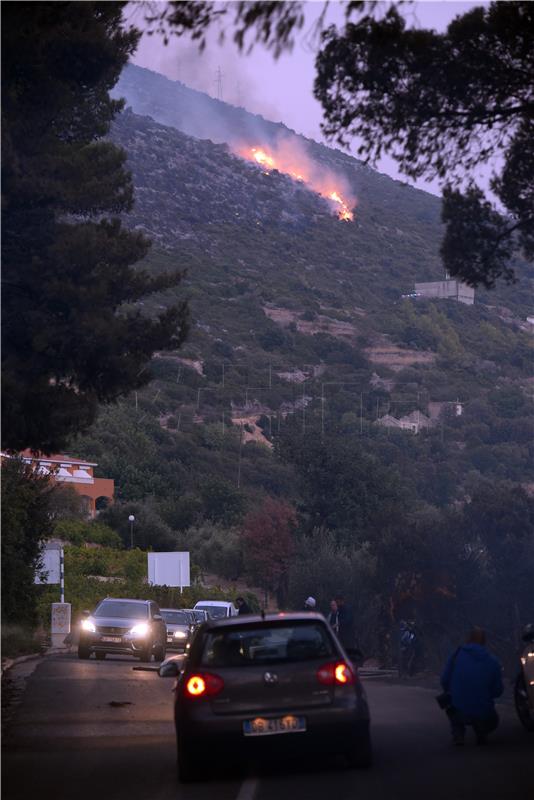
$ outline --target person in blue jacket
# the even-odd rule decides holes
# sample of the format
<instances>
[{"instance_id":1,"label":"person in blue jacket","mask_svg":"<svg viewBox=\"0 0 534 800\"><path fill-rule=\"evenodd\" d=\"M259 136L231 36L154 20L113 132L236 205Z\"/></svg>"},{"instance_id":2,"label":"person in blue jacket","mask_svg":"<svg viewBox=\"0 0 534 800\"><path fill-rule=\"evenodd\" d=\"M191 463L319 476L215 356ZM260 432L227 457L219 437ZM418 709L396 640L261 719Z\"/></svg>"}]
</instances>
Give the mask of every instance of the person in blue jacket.
<instances>
[{"instance_id":1,"label":"person in blue jacket","mask_svg":"<svg viewBox=\"0 0 534 800\"><path fill-rule=\"evenodd\" d=\"M451 699L451 706L446 710L450 721L454 744L463 746L466 726L472 726L479 744L485 744L487 735L497 728L499 720L493 701L503 693L502 668L498 660L485 647L486 639L485 632L480 628L473 628L468 637L466 644L460 647L449 658L442 673L441 682L444 692L449 692Z\"/></svg>"}]
</instances>

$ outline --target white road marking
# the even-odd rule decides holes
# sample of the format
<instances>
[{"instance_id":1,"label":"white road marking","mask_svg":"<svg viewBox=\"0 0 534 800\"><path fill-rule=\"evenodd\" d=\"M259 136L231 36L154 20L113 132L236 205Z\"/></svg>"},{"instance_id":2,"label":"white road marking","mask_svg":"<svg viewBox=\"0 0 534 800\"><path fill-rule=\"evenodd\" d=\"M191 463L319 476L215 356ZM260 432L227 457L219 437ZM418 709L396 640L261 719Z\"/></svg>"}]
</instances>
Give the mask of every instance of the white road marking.
<instances>
[{"instance_id":1,"label":"white road marking","mask_svg":"<svg viewBox=\"0 0 534 800\"><path fill-rule=\"evenodd\" d=\"M258 779L249 777L244 780L236 797L236 800L254 800L255 795L258 784Z\"/></svg>"}]
</instances>

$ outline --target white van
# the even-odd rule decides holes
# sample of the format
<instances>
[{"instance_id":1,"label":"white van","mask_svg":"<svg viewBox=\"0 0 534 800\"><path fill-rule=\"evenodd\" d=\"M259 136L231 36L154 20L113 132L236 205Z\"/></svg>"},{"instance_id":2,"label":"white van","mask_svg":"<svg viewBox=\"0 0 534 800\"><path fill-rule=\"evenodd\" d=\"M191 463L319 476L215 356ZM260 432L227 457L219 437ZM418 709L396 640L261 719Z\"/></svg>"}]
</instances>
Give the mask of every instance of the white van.
<instances>
[{"instance_id":1,"label":"white van","mask_svg":"<svg viewBox=\"0 0 534 800\"><path fill-rule=\"evenodd\" d=\"M210 600L200 600L195 604L194 609L205 610L210 618L215 619L234 616L238 614L238 610L231 602Z\"/></svg>"}]
</instances>

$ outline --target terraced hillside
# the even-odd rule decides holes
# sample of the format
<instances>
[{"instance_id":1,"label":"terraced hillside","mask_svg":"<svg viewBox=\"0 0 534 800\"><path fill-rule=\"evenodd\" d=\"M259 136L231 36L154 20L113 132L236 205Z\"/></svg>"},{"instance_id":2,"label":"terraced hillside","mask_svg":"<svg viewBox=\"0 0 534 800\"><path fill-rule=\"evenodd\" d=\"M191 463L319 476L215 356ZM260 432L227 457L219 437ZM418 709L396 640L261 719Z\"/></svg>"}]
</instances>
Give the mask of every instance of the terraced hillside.
<instances>
[{"instance_id":1,"label":"terraced hillside","mask_svg":"<svg viewBox=\"0 0 534 800\"><path fill-rule=\"evenodd\" d=\"M189 298L192 320L190 339L178 353L159 353L152 363L153 381L146 390L103 412L92 434L72 447L99 462L104 473L116 479L120 498L149 506L168 537L207 517L231 524L243 513L213 511L221 497L242 510L266 494L299 501L299 484L292 465L279 459L276 443L295 424L303 436L336 435L345 430L363 437L402 436L406 470L417 472L417 495L447 504L464 493L464 480L473 472L525 482L534 480L529 443L532 342L525 319L529 311L533 266L522 265L519 284L489 292L477 290L474 307L450 301L402 297L413 292L414 282L441 279L439 199L379 174L345 154L303 139L285 128L208 98L146 70L128 67L116 92L127 96L130 108L116 120L111 136L126 149L136 188L136 204L128 223L146 231L155 243L144 267L156 272L179 266L188 272L178 294ZM357 197L354 222L339 221L330 203L304 183L238 156L237 145L275 147L279 138L296 140L311 161L330 171ZM430 426L408 442L406 433L387 430L377 423L387 415L396 419L414 412L433 418ZM143 313L151 314L170 300L170 293L145 300ZM443 491L437 489L439 464L454 474ZM463 415L453 420L446 413L459 400ZM420 447L431 469L419 474ZM431 408L445 411L439 419ZM211 138L193 138L192 131Z\"/></svg>"}]
</instances>

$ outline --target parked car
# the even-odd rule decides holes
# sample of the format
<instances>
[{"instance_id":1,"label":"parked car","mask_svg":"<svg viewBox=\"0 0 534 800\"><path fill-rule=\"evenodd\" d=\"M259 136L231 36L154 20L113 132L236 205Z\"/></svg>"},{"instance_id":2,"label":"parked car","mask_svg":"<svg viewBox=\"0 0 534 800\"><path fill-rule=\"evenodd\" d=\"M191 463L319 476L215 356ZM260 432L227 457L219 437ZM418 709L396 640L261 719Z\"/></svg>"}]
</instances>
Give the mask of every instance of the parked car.
<instances>
[{"instance_id":1,"label":"parked car","mask_svg":"<svg viewBox=\"0 0 534 800\"><path fill-rule=\"evenodd\" d=\"M194 625L198 626L209 619L207 611L197 608L187 609L192 615L194 619Z\"/></svg>"},{"instance_id":2,"label":"parked car","mask_svg":"<svg viewBox=\"0 0 534 800\"><path fill-rule=\"evenodd\" d=\"M150 661L153 654L158 661L164 660L166 651L167 630L158 606L155 602L141 600L106 598L99 603L92 614L88 611L84 612L85 618L81 621L78 655L82 659L88 659L93 652L97 659L104 659L107 653L134 655L143 661Z\"/></svg>"},{"instance_id":3,"label":"parked car","mask_svg":"<svg viewBox=\"0 0 534 800\"><path fill-rule=\"evenodd\" d=\"M171 649L186 650L193 631L196 625L193 615L189 610L183 609L178 609L162 608L161 613L167 629L167 649Z\"/></svg>"},{"instance_id":4,"label":"parked car","mask_svg":"<svg viewBox=\"0 0 534 800\"><path fill-rule=\"evenodd\" d=\"M516 679L514 694L515 705L517 713L521 722L528 731L534 732L534 624L529 624L523 629L522 639L525 644L523 652L520 659L520 671Z\"/></svg>"},{"instance_id":5,"label":"parked car","mask_svg":"<svg viewBox=\"0 0 534 800\"><path fill-rule=\"evenodd\" d=\"M208 616L212 619L216 619L226 617L236 616L239 612L232 602L226 601L200 600L194 605L194 610L202 610L207 612Z\"/></svg>"},{"instance_id":6,"label":"parked car","mask_svg":"<svg viewBox=\"0 0 534 800\"><path fill-rule=\"evenodd\" d=\"M263 755L286 751L289 743L291 752L343 753L352 766L367 767L372 759L369 710L364 689L348 653L344 651L322 615L305 612L273 615L212 619L200 628L193 640L188 656L169 659L159 667L161 677L175 677L175 719L177 742L178 775L181 781L193 780L207 767L203 755L207 751L227 760L238 757L240 762Z\"/></svg>"}]
</instances>

